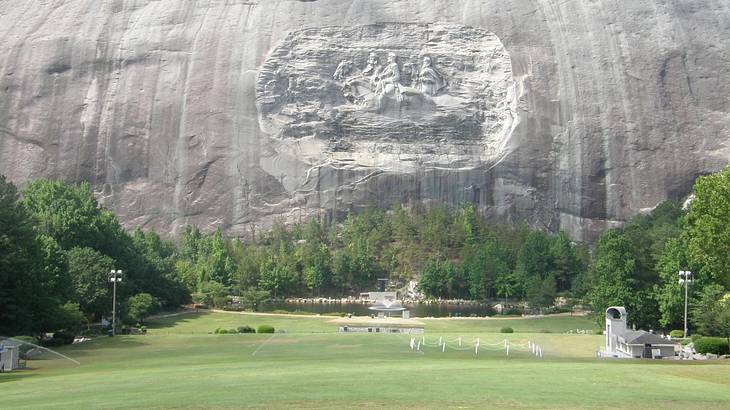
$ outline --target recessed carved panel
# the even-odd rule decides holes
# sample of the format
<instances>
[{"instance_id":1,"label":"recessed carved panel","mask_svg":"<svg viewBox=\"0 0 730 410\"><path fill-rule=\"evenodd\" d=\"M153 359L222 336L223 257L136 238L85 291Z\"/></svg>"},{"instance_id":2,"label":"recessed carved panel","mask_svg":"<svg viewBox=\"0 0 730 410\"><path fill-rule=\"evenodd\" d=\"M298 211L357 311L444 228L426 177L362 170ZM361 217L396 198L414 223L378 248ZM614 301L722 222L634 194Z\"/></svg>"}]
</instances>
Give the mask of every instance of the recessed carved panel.
<instances>
[{"instance_id":1,"label":"recessed carved panel","mask_svg":"<svg viewBox=\"0 0 730 410\"><path fill-rule=\"evenodd\" d=\"M514 122L516 102L510 57L499 39L490 31L459 25L382 23L352 27L330 27L307 29L291 33L270 55L260 70L257 86L257 100L262 128L274 137L284 139L312 138L330 142L333 151L350 149L351 144L367 141L389 144L422 144L426 143L481 144L498 143L510 133Z\"/></svg>"}]
</instances>

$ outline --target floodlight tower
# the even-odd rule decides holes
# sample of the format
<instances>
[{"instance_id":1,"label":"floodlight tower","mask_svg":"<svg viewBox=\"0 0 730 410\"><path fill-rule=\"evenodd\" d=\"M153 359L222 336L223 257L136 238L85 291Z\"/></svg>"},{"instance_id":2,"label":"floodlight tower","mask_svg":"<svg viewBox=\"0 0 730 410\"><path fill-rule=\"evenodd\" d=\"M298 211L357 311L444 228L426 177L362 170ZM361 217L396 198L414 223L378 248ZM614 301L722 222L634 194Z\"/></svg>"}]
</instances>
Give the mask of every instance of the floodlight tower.
<instances>
[{"instance_id":1,"label":"floodlight tower","mask_svg":"<svg viewBox=\"0 0 730 410\"><path fill-rule=\"evenodd\" d=\"M123 270L111 270L109 274L109 279L113 284L113 309L112 314L113 312L112 321L112 336L116 335L115 334L116 314L116 287L117 283L122 283Z\"/></svg>"},{"instance_id":2,"label":"floodlight tower","mask_svg":"<svg viewBox=\"0 0 730 410\"><path fill-rule=\"evenodd\" d=\"M690 271L679 271L679 282L680 286L684 285L685 294L684 313L684 338L687 338L688 334L687 318L688 314L688 287L693 281L693 273Z\"/></svg>"}]
</instances>

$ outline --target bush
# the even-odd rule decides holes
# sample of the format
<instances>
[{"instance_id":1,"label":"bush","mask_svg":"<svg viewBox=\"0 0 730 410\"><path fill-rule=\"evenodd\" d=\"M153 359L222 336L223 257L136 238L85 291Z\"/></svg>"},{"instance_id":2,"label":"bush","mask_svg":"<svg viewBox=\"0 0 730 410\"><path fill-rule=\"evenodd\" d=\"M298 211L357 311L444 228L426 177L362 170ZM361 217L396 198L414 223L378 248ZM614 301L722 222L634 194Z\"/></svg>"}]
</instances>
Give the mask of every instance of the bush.
<instances>
[{"instance_id":1,"label":"bush","mask_svg":"<svg viewBox=\"0 0 730 410\"><path fill-rule=\"evenodd\" d=\"M245 333L256 333L256 331L254 328L247 326L242 326L237 328L238 333L244 334Z\"/></svg>"},{"instance_id":2,"label":"bush","mask_svg":"<svg viewBox=\"0 0 730 410\"><path fill-rule=\"evenodd\" d=\"M500 329L500 333L514 333L514 332L513 328L509 327L504 327Z\"/></svg>"},{"instance_id":3,"label":"bush","mask_svg":"<svg viewBox=\"0 0 730 410\"><path fill-rule=\"evenodd\" d=\"M695 342L703 337L701 336L703 335L698 334L694 334L690 336L690 339L693 341L691 342Z\"/></svg>"},{"instance_id":4,"label":"bush","mask_svg":"<svg viewBox=\"0 0 730 410\"><path fill-rule=\"evenodd\" d=\"M682 330L676 330L676 329L670 331L669 336L672 338L683 338L684 336L684 331Z\"/></svg>"},{"instance_id":5,"label":"bush","mask_svg":"<svg viewBox=\"0 0 730 410\"><path fill-rule=\"evenodd\" d=\"M72 333L64 330L60 330L62 331L55 332L53 335L53 339L59 339L63 342L60 344L65 345L72 344L75 339L75 334Z\"/></svg>"},{"instance_id":6,"label":"bush","mask_svg":"<svg viewBox=\"0 0 730 410\"><path fill-rule=\"evenodd\" d=\"M273 326L267 325L259 325L257 329L257 333L273 333L275 332L275 328Z\"/></svg>"},{"instance_id":7,"label":"bush","mask_svg":"<svg viewBox=\"0 0 730 410\"><path fill-rule=\"evenodd\" d=\"M215 329L214 333L217 334L226 334L229 332L225 329L223 329L219 327L220 328Z\"/></svg>"},{"instance_id":8,"label":"bush","mask_svg":"<svg viewBox=\"0 0 730 410\"><path fill-rule=\"evenodd\" d=\"M697 352L702 354L706 354L710 353L720 355L730 354L730 347L726 339L713 337L703 337L694 342L694 347Z\"/></svg>"}]
</instances>

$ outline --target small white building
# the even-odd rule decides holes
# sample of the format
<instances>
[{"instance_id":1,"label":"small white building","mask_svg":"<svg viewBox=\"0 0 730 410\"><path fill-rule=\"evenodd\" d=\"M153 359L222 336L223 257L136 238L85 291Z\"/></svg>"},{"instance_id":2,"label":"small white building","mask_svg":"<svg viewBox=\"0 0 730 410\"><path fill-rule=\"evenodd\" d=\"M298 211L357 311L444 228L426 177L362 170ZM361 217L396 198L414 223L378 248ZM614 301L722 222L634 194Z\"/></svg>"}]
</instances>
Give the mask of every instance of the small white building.
<instances>
[{"instance_id":1,"label":"small white building","mask_svg":"<svg viewBox=\"0 0 730 410\"><path fill-rule=\"evenodd\" d=\"M20 354L19 349L19 344L8 340L0 341L0 371L10 371L15 370L19 368L19 358Z\"/></svg>"},{"instance_id":2,"label":"small white building","mask_svg":"<svg viewBox=\"0 0 730 410\"><path fill-rule=\"evenodd\" d=\"M609 307L606 311L605 346L607 354L614 357L633 358L651 358L656 359L675 356L675 349L677 343L659 336L655 334L641 330L631 330L627 328L627 313L625 307Z\"/></svg>"}]
</instances>

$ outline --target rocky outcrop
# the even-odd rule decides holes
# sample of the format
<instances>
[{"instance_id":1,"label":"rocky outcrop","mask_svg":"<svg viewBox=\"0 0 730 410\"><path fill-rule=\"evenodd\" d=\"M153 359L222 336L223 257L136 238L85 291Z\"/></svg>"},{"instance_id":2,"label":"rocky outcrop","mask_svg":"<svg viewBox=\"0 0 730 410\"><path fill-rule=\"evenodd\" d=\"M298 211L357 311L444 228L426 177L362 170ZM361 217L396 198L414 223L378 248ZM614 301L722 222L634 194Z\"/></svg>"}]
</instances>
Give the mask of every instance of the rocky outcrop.
<instances>
[{"instance_id":1,"label":"rocky outcrop","mask_svg":"<svg viewBox=\"0 0 730 410\"><path fill-rule=\"evenodd\" d=\"M415 201L448 203L475 202L484 215L507 221L526 220L535 227L568 231L575 239L587 239L666 199L684 199L697 176L720 169L728 163L730 127L730 6L726 1L612 0L458 0L437 2L422 0L212 0L206 1L162 0L0 0L0 172L19 183L41 176L93 183L99 198L129 226L140 225L174 233L187 223L222 227L232 235L247 235L280 219L292 222L310 216L332 217L363 206Z\"/></svg>"}]
</instances>

